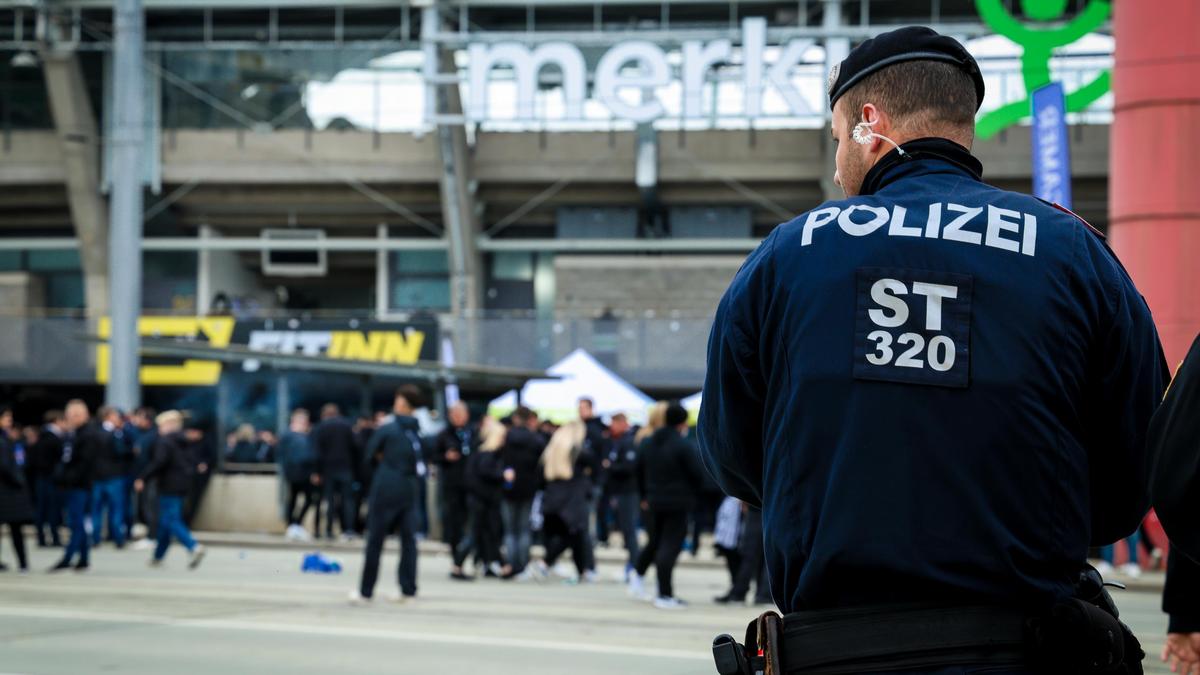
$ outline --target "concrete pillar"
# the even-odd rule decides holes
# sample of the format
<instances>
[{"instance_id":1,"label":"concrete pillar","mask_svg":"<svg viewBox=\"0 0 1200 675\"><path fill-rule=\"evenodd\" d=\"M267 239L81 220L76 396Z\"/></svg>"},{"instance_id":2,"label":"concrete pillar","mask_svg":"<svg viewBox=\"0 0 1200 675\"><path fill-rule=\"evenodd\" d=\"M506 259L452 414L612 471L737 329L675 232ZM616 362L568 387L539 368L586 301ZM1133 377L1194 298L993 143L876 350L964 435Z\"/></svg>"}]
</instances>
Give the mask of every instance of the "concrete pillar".
<instances>
[{"instance_id":1,"label":"concrete pillar","mask_svg":"<svg viewBox=\"0 0 1200 675\"><path fill-rule=\"evenodd\" d=\"M46 30L40 51L50 108L62 150L69 210L79 242L87 312L91 318L107 314L109 309L109 294L108 207L100 192L100 140L95 116L83 78L77 53L69 42L68 31L58 23L58 17L52 15L45 19Z\"/></svg>"},{"instance_id":2,"label":"concrete pillar","mask_svg":"<svg viewBox=\"0 0 1200 675\"><path fill-rule=\"evenodd\" d=\"M114 10L113 105L112 137L110 141L113 172L110 205L110 260L114 262L110 269L111 363L106 398L108 403L127 410L140 406L138 323L141 307L142 263L143 165L142 161L144 90L144 16L140 0L117 0Z\"/></svg>"},{"instance_id":3,"label":"concrete pillar","mask_svg":"<svg viewBox=\"0 0 1200 675\"><path fill-rule=\"evenodd\" d=\"M472 187L470 162L461 97L457 82L442 83L441 74L453 74L456 70L452 51L443 47L432 39L435 34L443 29L444 23L436 5L422 9L422 32L427 84L426 97L432 97L432 111L438 116L437 131L442 169L440 182L443 219L449 244L451 283L451 309L457 316L474 315L482 306L482 258L475 243L480 231Z\"/></svg>"},{"instance_id":4,"label":"concrete pillar","mask_svg":"<svg viewBox=\"0 0 1200 675\"><path fill-rule=\"evenodd\" d=\"M821 137L823 161L826 170L820 179L824 200L839 200L845 198L844 191L834 183L836 147L829 133L823 133ZM828 74L832 68L846 58L850 50L850 39L845 37L834 37L825 39L825 73ZM842 0L824 0L822 28L826 31L833 31L844 27ZM826 99L826 118L831 118Z\"/></svg>"},{"instance_id":5,"label":"concrete pillar","mask_svg":"<svg viewBox=\"0 0 1200 675\"><path fill-rule=\"evenodd\" d=\"M1114 75L1114 119L1111 129L1110 214L1109 241L1150 305L1171 367L1177 365L1200 329L1200 222L1200 194L1191 178L1200 173L1200 159L1193 150L1200 142L1200 41L1195 40L1195 26L1200 24L1200 4L1192 0L1163 0L1150 8L1142 3L1114 2L1116 47Z\"/></svg>"}]
</instances>

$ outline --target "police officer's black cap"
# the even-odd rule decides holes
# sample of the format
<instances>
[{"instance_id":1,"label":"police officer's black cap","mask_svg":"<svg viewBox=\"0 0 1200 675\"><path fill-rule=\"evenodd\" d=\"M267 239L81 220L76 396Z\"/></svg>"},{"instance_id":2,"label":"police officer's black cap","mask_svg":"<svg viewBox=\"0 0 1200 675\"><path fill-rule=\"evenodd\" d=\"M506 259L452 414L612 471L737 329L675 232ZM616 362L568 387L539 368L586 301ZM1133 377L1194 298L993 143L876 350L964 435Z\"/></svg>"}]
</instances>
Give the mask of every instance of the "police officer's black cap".
<instances>
[{"instance_id":1,"label":"police officer's black cap","mask_svg":"<svg viewBox=\"0 0 1200 675\"><path fill-rule=\"evenodd\" d=\"M985 90L984 81L977 63L968 51L955 39L941 35L926 27L904 27L871 38L856 46L842 62L834 66L829 74L827 86L831 110L839 98L851 88L869 75L887 67L903 62L923 60L946 62L958 66L971 76L975 87L977 110L982 103Z\"/></svg>"}]
</instances>

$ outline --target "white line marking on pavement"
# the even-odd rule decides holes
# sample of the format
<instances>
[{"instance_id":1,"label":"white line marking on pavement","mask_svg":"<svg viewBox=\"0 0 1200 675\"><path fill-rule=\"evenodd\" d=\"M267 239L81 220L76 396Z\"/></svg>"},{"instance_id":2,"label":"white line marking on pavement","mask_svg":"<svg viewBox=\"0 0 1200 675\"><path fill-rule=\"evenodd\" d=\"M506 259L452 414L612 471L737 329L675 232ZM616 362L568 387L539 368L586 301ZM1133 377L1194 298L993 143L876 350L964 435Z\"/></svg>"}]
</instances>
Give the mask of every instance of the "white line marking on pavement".
<instances>
[{"instance_id":1,"label":"white line marking on pavement","mask_svg":"<svg viewBox=\"0 0 1200 675\"><path fill-rule=\"evenodd\" d=\"M308 626L283 623L228 619L186 619L137 614L117 614L35 607L11 607L0 607L0 616L88 621L107 623L131 623L155 626L218 630L247 631L304 635L360 638L455 645L459 647L482 646L549 651L708 661L712 658L708 654L672 649L656 649L640 647L483 636L472 636L466 644L461 636L385 629L326 626Z\"/></svg>"}]
</instances>

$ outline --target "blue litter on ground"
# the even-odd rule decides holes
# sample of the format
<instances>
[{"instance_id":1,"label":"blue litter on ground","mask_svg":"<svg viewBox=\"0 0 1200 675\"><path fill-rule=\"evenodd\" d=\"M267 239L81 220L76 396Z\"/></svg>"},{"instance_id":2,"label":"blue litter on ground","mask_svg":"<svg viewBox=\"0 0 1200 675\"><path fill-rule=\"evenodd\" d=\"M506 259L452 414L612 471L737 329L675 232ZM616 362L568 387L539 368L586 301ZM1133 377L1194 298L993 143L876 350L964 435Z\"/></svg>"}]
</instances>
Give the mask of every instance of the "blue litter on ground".
<instances>
[{"instance_id":1,"label":"blue litter on ground","mask_svg":"<svg viewBox=\"0 0 1200 675\"><path fill-rule=\"evenodd\" d=\"M334 559L330 558L319 552L314 552L305 555L302 562L301 571L305 573L332 574L339 574L342 570L342 566L340 562Z\"/></svg>"}]
</instances>

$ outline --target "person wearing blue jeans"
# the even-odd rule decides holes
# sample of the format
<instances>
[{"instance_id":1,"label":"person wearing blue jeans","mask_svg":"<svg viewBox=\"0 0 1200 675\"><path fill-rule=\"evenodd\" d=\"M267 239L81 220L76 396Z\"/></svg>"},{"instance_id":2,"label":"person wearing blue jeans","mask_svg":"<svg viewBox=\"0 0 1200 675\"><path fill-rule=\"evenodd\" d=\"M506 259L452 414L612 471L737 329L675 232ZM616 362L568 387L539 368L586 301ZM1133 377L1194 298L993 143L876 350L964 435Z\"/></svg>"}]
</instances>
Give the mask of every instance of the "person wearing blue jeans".
<instances>
[{"instance_id":1,"label":"person wearing blue jeans","mask_svg":"<svg viewBox=\"0 0 1200 675\"><path fill-rule=\"evenodd\" d=\"M89 568L90 539L86 531L86 513L90 492L85 489L68 489L65 500L70 537L62 559L51 571L69 568L77 553L79 557L75 569L80 572Z\"/></svg>"},{"instance_id":2,"label":"person wearing blue jeans","mask_svg":"<svg viewBox=\"0 0 1200 675\"><path fill-rule=\"evenodd\" d=\"M92 546L99 546L102 540L105 511L108 515L108 537L119 549L125 545L125 477L132 458L132 451L124 432L124 423L120 410L111 406L102 406L96 414L100 425L95 429L96 449L93 459L91 502L92 532Z\"/></svg>"},{"instance_id":3,"label":"person wearing blue jeans","mask_svg":"<svg viewBox=\"0 0 1200 675\"><path fill-rule=\"evenodd\" d=\"M198 545L183 521L183 497L174 495L161 495L158 500L159 510L159 515L157 539L154 555L154 562L160 562L164 558L173 536L195 557Z\"/></svg>"},{"instance_id":4,"label":"person wearing blue jeans","mask_svg":"<svg viewBox=\"0 0 1200 675\"><path fill-rule=\"evenodd\" d=\"M94 460L99 445L102 441L99 424L89 421L90 414L86 404L80 400L72 400L67 405L65 415L67 428L71 430L63 440L62 455L54 471L58 484L65 492L65 503L70 531L70 539L62 559L49 571L58 572L69 568L78 553L78 563L73 567L77 571L86 571L89 567L90 539L86 531L86 512L91 492Z\"/></svg>"},{"instance_id":5,"label":"person wearing blue jeans","mask_svg":"<svg viewBox=\"0 0 1200 675\"><path fill-rule=\"evenodd\" d=\"M146 489L146 482L152 479L157 481L159 512L157 534L157 544L150 564L155 567L160 566L169 547L172 537L178 539L190 553L189 567L194 570L201 562L206 552L204 547L197 544L184 522L183 513L183 502L197 472L203 472L208 468L194 457L182 435L183 417L178 411L171 410L161 414L156 418L159 434L155 442L152 458L134 483L134 489L140 493Z\"/></svg>"},{"instance_id":6,"label":"person wearing blue jeans","mask_svg":"<svg viewBox=\"0 0 1200 675\"><path fill-rule=\"evenodd\" d=\"M92 545L99 546L102 539L105 509L107 509L109 536L118 548L124 547L126 530L125 523L126 503L125 492L127 483L124 476L110 479L96 481L92 487L91 500L92 534Z\"/></svg>"}]
</instances>

